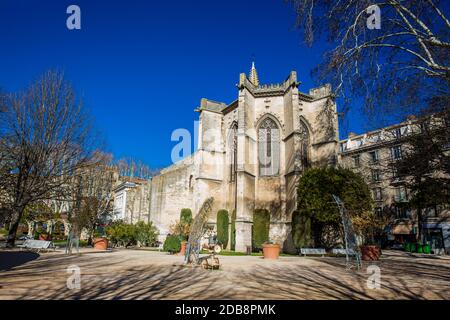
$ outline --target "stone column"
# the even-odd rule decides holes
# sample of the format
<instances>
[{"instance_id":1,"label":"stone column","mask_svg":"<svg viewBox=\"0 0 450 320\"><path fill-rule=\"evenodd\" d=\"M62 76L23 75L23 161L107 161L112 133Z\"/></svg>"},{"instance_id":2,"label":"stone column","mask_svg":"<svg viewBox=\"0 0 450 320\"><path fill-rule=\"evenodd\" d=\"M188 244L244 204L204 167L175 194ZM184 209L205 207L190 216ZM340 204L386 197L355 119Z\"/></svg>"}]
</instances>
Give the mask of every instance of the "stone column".
<instances>
[{"instance_id":1,"label":"stone column","mask_svg":"<svg viewBox=\"0 0 450 320\"><path fill-rule=\"evenodd\" d=\"M238 252L246 252L247 246L251 246L252 244L251 234L252 230L252 222L244 220L238 221L236 219L235 227L236 225L236 238L235 251Z\"/></svg>"},{"instance_id":2,"label":"stone column","mask_svg":"<svg viewBox=\"0 0 450 320\"><path fill-rule=\"evenodd\" d=\"M251 167L249 163L246 163L247 157L251 143L247 134L248 126L247 120L252 118L252 108L247 104L253 104L247 99L251 99L251 95L247 88L245 88L246 74L240 74L240 86L238 105L237 155L236 194L236 223L235 221L236 234L235 251L242 252L246 252L247 246L252 246L252 229L255 191L254 193L255 183L254 174L248 171Z\"/></svg>"}]
</instances>

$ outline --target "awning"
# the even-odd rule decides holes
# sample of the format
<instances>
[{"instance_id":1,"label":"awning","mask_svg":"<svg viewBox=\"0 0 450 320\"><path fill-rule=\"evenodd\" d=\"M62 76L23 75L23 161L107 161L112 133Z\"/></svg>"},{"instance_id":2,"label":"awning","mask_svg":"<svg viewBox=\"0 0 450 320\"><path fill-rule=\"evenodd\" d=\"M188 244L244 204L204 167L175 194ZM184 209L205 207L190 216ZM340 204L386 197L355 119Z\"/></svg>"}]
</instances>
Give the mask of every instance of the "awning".
<instances>
[{"instance_id":1,"label":"awning","mask_svg":"<svg viewBox=\"0 0 450 320\"><path fill-rule=\"evenodd\" d=\"M404 234L413 234L413 223L406 221L397 221L393 223L391 227L391 234L397 235Z\"/></svg>"}]
</instances>

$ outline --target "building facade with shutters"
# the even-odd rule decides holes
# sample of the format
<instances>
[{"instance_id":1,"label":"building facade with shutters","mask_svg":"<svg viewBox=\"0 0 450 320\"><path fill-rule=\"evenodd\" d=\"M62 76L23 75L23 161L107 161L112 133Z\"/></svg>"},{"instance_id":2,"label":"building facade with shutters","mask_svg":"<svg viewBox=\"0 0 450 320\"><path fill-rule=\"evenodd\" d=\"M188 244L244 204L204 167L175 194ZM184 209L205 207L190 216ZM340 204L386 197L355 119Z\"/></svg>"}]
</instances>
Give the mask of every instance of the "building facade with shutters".
<instances>
[{"instance_id":1,"label":"building facade with shutters","mask_svg":"<svg viewBox=\"0 0 450 320\"><path fill-rule=\"evenodd\" d=\"M361 174L371 189L375 205L374 210L376 215L386 222L385 232L388 242L393 243L415 242L418 231L417 212L410 206L411 195L406 186L408 177L399 175L394 162L401 160L410 147L407 142L410 134L420 134L422 125L427 122L418 121L416 117L409 117L407 121L377 130L358 135L350 134L348 138L341 141L339 145L339 165ZM422 225L423 241L431 246L432 251L436 253L450 252L450 213L448 205L438 205L423 209L423 221ZM435 118L435 125L441 125L450 126L443 119Z\"/></svg>"}]
</instances>

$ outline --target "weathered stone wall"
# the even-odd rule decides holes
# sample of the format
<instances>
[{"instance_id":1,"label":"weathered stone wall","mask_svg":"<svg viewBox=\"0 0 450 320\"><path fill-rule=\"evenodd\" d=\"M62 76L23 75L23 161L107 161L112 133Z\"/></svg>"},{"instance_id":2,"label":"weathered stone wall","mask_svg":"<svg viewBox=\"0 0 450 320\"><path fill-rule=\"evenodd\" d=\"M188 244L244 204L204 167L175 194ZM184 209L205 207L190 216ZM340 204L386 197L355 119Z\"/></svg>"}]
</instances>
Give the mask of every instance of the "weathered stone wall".
<instances>
[{"instance_id":1,"label":"weathered stone wall","mask_svg":"<svg viewBox=\"0 0 450 320\"><path fill-rule=\"evenodd\" d=\"M192 208L193 200L193 192L195 184L195 179L193 179L194 168L193 165L193 156L192 156L162 171L160 175L154 177L151 182L150 213L150 218L159 230L161 239L164 239L168 232L170 225L179 220L181 208Z\"/></svg>"}]
</instances>

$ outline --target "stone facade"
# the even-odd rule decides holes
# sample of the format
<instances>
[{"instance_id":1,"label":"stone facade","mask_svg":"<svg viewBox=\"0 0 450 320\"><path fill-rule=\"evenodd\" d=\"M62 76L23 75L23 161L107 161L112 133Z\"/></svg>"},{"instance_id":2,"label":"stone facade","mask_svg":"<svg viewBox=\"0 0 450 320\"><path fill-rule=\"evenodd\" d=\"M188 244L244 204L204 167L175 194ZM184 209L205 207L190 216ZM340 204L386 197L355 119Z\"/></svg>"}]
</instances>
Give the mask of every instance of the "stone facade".
<instances>
[{"instance_id":1,"label":"stone facade","mask_svg":"<svg viewBox=\"0 0 450 320\"><path fill-rule=\"evenodd\" d=\"M236 213L236 251L245 251L247 247L252 245L251 236L254 210L265 209L270 212L270 239L282 243L286 250L289 246L291 217L296 205L296 184L303 170L308 166L333 165L337 162L338 144L338 131L336 106L330 94L329 85L310 90L307 94L300 92L296 72L291 72L285 81L279 84L259 85L256 70L253 66L250 79L244 74L240 75L237 93L237 99L229 104L203 99L196 110L199 114L198 148L191 156L165 169L151 180L150 190L150 219L158 228L163 239L169 231L169 226L179 219L181 208L190 208L194 214L198 211L204 200L210 196L214 196L214 205L209 223L215 224L217 211L221 209Z\"/></svg>"}]
</instances>

